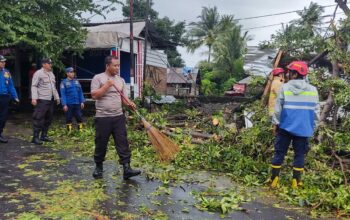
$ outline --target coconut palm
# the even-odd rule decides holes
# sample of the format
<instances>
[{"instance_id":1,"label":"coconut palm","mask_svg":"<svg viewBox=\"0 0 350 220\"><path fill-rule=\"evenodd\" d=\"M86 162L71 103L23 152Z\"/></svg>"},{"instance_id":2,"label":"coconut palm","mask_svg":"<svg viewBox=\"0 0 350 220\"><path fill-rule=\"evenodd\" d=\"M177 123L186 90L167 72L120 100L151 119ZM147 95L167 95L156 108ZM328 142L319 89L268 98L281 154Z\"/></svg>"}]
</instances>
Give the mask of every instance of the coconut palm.
<instances>
[{"instance_id":1,"label":"coconut palm","mask_svg":"<svg viewBox=\"0 0 350 220\"><path fill-rule=\"evenodd\" d=\"M247 31L241 37L241 26L231 22L231 27L225 33L220 35L220 36L215 43L213 47L213 55L216 67L222 75L222 79L224 80L229 78L234 77L238 80L243 74L243 55L246 50L246 42L251 39Z\"/></svg>"},{"instance_id":2,"label":"coconut palm","mask_svg":"<svg viewBox=\"0 0 350 220\"><path fill-rule=\"evenodd\" d=\"M212 47L217 38L220 31L220 23L221 19L216 6L212 8L204 7L203 6L201 15L197 17L201 20L197 22L192 22L188 25L190 25L190 29L187 36L188 39L187 44L188 51L193 53L197 49L201 46L204 45L208 47L208 62L210 62L211 55L212 51Z\"/></svg>"}]
</instances>

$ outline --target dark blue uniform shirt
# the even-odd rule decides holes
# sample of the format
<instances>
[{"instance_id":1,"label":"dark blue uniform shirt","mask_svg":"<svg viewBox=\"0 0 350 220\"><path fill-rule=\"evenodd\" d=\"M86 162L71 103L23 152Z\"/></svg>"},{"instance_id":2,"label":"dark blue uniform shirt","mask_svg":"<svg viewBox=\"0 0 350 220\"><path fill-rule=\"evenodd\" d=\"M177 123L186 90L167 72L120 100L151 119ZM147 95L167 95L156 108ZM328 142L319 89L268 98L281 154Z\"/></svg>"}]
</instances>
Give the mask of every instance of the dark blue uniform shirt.
<instances>
[{"instance_id":1,"label":"dark blue uniform shirt","mask_svg":"<svg viewBox=\"0 0 350 220\"><path fill-rule=\"evenodd\" d=\"M82 88L78 80L74 79L73 80L69 80L67 77L66 79L62 80L60 87L61 98L61 102L63 106L71 104L80 104L85 102L85 100L83 94Z\"/></svg>"},{"instance_id":2,"label":"dark blue uniform shirt","mask_svg":"<svg viewBox=\"0 0 350 220\"><path fill-rule=\"evenodd\" d=\"M1 71L0 69L0 95L5 95L9 94L14 99L18 99L17 93L14 86L11 76L10 72L6 69L4 67Z\"/></svg>"}]
</instances>

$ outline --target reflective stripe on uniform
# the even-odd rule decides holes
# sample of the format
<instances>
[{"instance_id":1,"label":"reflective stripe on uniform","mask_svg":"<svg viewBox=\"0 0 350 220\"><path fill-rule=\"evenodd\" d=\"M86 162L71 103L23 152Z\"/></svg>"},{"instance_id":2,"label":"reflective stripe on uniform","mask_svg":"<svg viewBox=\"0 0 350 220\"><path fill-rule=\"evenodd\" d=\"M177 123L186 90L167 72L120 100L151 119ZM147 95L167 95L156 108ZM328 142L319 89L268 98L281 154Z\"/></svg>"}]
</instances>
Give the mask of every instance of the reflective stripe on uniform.
<instances>
[{"instance_id":1,"label":"reflective stripe on uniform","mask_svg":"<svg viewBox=\"0 0 350 220\"><path fill-rule=\"evenodd\" d=\"M317 96L317 92L308 91L304 91L297 94L292 93L294 92L288 91L284 91L284 95L289 96L297 95L308 96Z\"/></svg>"}]
</instances>

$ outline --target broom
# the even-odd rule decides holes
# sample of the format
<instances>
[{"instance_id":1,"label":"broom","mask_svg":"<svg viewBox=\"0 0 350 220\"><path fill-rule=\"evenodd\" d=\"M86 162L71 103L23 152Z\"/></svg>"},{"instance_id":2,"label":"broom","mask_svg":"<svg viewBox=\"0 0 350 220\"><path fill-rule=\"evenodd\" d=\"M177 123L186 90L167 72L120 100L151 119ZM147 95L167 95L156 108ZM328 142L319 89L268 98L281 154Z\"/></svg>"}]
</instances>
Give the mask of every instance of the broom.
<instances>
[{"instance_id":1,"label":"broom","mask_svg":"<svg viewBox=\"0 0 350 220\"><path fill-rule=\"evenodd\" d=\"M154 127L148 122L146 120L137 110L135 107L134 108L125 96L124 96L123 92L119 90L115 84L113 84L114 87L131 110L135 112L140 118L146 130L150 140L157 153L158 154L161 161L168 161L173 160L175 156L179 151L181 149L166 136L164 134Z\"/></svg>"}]
</instances>

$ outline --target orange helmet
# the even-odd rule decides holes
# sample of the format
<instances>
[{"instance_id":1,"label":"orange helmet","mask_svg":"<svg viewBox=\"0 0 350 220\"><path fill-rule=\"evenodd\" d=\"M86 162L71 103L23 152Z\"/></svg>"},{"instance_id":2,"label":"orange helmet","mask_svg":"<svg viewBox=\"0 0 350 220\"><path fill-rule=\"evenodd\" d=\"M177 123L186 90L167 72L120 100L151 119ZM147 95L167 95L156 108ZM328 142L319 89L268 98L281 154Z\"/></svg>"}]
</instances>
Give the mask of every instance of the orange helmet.
<instances>
[{"instance_id":1,"label":"orange helmet","mask_svg":"<svg viewBox=\"0 0 350 220\"><path fill-rule=\"evenodd\" d=\"M284 73L284 69L282 68L274 68L272 71L272 75L275 76L276 76L281 73Z\"/></svg>"},{"instance_id":2,"label":"orange helmet","mask_svg":"<svg viewBox=\"0 0 350 220\"><path fill-rule=\"evenodd\" d=\"M287 67L287 69L292 70L293 70L299 73L300 75L305 76L308 74L308 67L306 63L302 61L294 61L290 63Z\"/></svg>"}]
</instances>

